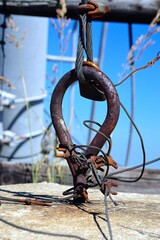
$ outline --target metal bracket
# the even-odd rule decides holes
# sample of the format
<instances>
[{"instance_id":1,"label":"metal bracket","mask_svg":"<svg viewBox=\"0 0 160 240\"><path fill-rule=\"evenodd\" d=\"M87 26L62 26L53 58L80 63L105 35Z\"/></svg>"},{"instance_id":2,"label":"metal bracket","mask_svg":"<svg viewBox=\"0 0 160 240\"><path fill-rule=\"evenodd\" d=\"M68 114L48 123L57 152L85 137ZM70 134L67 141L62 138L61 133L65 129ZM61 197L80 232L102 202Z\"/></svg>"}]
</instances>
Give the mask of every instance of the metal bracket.
<instances>
[{"instance_id":1,"label":"metal bracket","mask_svg":"<svg viewBox=\"0 0 160 240\"><path fill-rule=\"evenodd\" d=\"M28 102L30 102L42 100L48 95L45 93L41 94L43 95L29 97L27 98L17 98L16 95L9 93L3 90L0 90L0 102L1 100L0 105L3 107L7 107L11 109L14 109L16 104L23 103L27 101Z\"/></svg>"},{"instance_id":2,"label":"metal bracket","mask_svg":"<svg viewBox=\"0 0 160 240\"><path fill-rule=\"evenodd\" d=\"M26 139L31 137L35 137L39 135L43 134L44 131L40 129L31 133L26 133L21 135L17 135L15 132L8 130L3 131L3 124L2 119L4 106L10 109L14 109L16 106L16 104L25 103L27 100L27 102L31 102L43 100L46 96L48 94L44 93L42 95L25 98L16 98L16 95L9 93L3 90L0 90L0 144L6 144L12 146L14 146L18 143L25 140Z\"/></svg>"},{"instance_id":3,"label":"metal bracket","mask_svg":"<svg viewBox=\"0 0 160 240\"><path fill-rule=\"evenodd\" d=\"M14 100L15 102L16 96L16 95L9 93L3 90L0 90L0 100L1 102L0 103L2 107L8 107L12 109L14 108L13 105Z\"/></svg>"},{"instance_id":4,"label":"metal bracket","mask_svg":"<svg viewBox=\"0 0 160 240\"><path fill-rule=\"evenodd\" d=\"M18 135L14 132L9 130L3 131L2 139L0 139L0 143L2 144L6 144L12 147L13 147L17 144L24 141L25 140L29 138L35 137L43 134L44 132L41 128L40 130L34 131L31 133L27 133L20 135Z\"/></svg>"}]
</instances>

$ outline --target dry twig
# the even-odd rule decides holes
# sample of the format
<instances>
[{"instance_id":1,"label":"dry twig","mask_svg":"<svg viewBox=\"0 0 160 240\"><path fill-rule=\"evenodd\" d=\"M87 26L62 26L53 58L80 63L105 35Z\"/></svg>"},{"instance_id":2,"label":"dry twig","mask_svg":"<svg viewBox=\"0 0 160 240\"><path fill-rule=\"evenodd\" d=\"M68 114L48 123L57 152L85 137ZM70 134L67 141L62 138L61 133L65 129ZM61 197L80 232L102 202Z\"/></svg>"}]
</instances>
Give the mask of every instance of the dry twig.
<instances>
[{"instance_id":1,"label":"dry twig","mask_svg":"<svg viewBox=\"0 0 160 240\"><path fill-rule=\"evenodd\" d=\"M15 88L8 79L2 76L0 76L0 81L4 82L4 83L8 84L8 87L12 88L10 89L15 89Z\"/></svg>"}]
</instances>

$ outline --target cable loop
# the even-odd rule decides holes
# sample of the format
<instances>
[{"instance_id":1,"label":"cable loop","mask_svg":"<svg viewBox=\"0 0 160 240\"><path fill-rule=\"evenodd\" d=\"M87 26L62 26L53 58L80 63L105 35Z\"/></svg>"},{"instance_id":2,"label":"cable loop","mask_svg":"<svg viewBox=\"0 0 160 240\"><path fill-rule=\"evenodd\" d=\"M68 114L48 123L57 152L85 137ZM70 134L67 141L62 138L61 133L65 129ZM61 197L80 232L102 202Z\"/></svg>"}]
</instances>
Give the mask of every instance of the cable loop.
<instances>
[{"instance_id":1,"label":"cable loop","mask_svg":"<svg viewBox=\"0 0 160 240\"><path fill-rule=\"evenodd\" d=\"M87 61L93 62L92 44L92 26L90 21L86 13L82 13L84 14L79 14L79 25L80 23L79 29L79 33L78 44L76 60L75 66L75 70L78 78L81 83L85 83L85 79L82 68L83 67L84 55L84 51L87 57Z\"/></svg>"},{"instance_id":2,"label":"cable loop","mask_svg":"<svg viewBox=\"0 0 160 240\"><path fill-rule=\"evenodd\" d=\"M82 84L85 82L85 78L83 73L82 68L84 57L84 52L85 52L87 59L87 61L93 62L92 40L92 25L91 21L93 18L97 18L102 16L109 11L109 7L108 9L104 4L99 4L93 1L86 1L82 1L78 8L79 18L79 25L80 23L79 32L78 45L76 61L75 68L77 76L79 80Z\"/></svg>"}]
</instances>

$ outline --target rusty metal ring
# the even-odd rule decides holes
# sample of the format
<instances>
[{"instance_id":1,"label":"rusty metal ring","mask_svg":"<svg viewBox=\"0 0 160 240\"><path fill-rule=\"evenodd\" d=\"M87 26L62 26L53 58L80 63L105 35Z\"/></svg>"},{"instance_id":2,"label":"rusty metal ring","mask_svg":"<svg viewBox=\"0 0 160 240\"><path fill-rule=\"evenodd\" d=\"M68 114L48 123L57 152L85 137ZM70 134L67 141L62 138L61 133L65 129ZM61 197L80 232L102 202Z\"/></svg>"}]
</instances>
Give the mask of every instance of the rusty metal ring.
<instances>
[{"instance_id":1,"label":"rusty metal ring","mask_svg":"<svg viewBox=\"0 0 160 240\"><path fill-rule=\"evenodd\" d=\"M103 90L106 99L108 112L107 110L106 117L102 125L99 130L99 131L103 133L109 137L114 129L117 123L119 116L120 106L118 94L113 84L109 78L102 72L92 67L87 66L83 66L83 72L87 82L93 80L100 85ZM66 126L65 122L63 118L62 107L62 102L66 91L72 83L73 83L78 79L74 69L64 75L60 80L56 86L53 92L51 99L50 109L52 121L53 124L58 137L61 144L67 145L71 149L73 144L71 137ZM95 146L101 149L106 141L106 139L102 134L97 133L93 140L91 141L90 145ZM88 147L85 153L86 156L90 154L93 155L97 155L100 150Z\"/></svg>"}]
</instances>

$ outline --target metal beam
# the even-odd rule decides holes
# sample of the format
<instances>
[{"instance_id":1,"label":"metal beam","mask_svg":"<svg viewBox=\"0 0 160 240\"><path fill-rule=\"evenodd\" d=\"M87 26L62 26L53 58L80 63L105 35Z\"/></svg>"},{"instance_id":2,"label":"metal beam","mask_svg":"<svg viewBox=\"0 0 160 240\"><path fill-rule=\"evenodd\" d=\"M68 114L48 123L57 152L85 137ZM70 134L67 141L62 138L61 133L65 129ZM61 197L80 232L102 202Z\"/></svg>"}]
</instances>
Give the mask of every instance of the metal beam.
<instances>
[{"instance_id":1,"label":"metal beam","mask_svg":"<svg viewBox=\"0 0 160 240\"><path fill-rule=\"evenodd\" d=\"M150 23L153 18L160 7L160 0L104 0L95 0L95 2L100 3L105 3L111 10L111 12L106 14L103 18L99 20L106 21L120 22L141 23ZM56 17L57 15L56 9L61 7L59 0L39 0L35 1L29 0L0 0L0 13L15 14L22 15L39 16L52 17ZM78 19L77 10L76 12L78 6L81 1L73 0L66 0L67 12L67 18Z\"/></svg>"}]
</instances>

